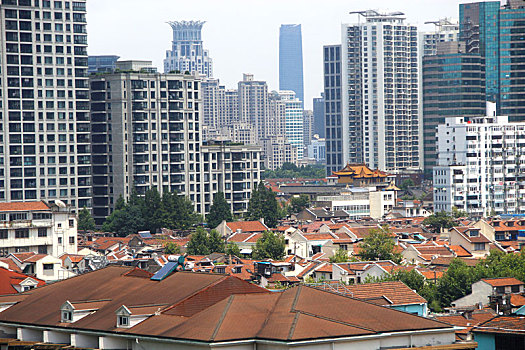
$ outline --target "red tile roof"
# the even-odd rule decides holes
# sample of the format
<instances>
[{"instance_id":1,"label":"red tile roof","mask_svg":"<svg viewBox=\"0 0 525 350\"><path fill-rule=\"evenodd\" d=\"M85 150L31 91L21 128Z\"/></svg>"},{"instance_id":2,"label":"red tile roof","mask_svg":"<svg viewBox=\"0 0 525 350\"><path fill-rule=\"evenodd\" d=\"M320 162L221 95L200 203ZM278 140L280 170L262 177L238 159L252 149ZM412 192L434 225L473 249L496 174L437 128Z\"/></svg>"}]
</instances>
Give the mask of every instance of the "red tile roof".
<instances>
[{"instance_id":1,"label":"red tile roof","mask_svg":"<svg viewBox=\"0 0 525 350\"><path fill-rule=\"evenodd\" d=\"M19 284L28 278L30 278L38 282L37 286L44 286L45 282L36 278L32 277L0 267L0 295L14 294L19 292L14 286Z\"/></svg>"},{"instance_id":2,"label":"red tile roof","mask_svg":"<svg viewBox=\"0 0 525 350\"><path fill-rule=\"evenodd\" d=\"M40 201L35 201L33 202L16 202L0 203L0 211L35 211L48 210L50 209L44 202Z\"/></svg>"},{"instance_id":3,"label":"red tile roof","mask_svg":"<svg viewBox=\"0 0 525 350\"><path fill-rule=\"evenodd\" d=\"M519 285L523 285L524 283L520 281L515 278L494 278L490 279L483 279L481 280L489 284L494 287L506 286Z\"/></svg>"},{"instance_id":4,"label":"red tile roof","mask_svg":"<svg viewBox=\"0 0 525 350\"><path fill-rule=\"evenodd\" d=\"M524 305L525 305L525 297L521 295L517 294L511 294L510 302L512 306L516 307L520 307Z\"/></svg>"},{"instance_id":5,"label":"red tile roof","mask_svg":"<svg viewBox=\"0 0 525 350\"><path fill-rule=\"evenodd\" d=\"M402 282L400 281L390 281L390 282L355 284L346 286L346 289L350 291L353 297L365 300L370 299L375 299L384 297L388 300L379 304L384 305L398 305L419 304L426 303L426 300Z\"/></svg>"},{"instance_id":6,"label":"red tile roof","mask_svg":"<svg viewBox=\"0 0 525 350\"><path fill-rule=\"evenodd\" d=\"M22 273L22 271L19 267L12 259L8 258L0 258L0 262L1 262L5 263L8 267L9 270L14 271L20 273Z\"/></svg>"},{"instance_id":7,"label":"red tile roof","mask_svg":"<svg viewBox=\"0 0 525 350\"><path fill-rule=\"evenodd\" d=\"M474 327L493 318L496 314L494 311L489 309L490 310L474 310L469 317L463 314L454 315L450 315L436 316L436 319L443 322L446 322L452 325L460 327L466 327L465 329L461 329L456 331L456 333L463 334L468 334L471 330Z\"/></svg>"},{"instance_id":8,"label":"red tile roof","mask_svg":"<svg viewBox=\"0 0 525 350\"><path fill-rule=\"evenodd\" d=\"M449 248L453 251L454 251L457 257L472 257L473 255L466 249L463 246L459 245L450 245Z\"/></svg>"},{"instance_id":9,"label":"red tile roof","mask_svg":"<svg viewBox=\"0 0 525 350\"><path fill-rule=\"evenodd\" d=\"M525 316L517 315L515 316L498 316L491 319L479 325L473 329L474 332L491 333L519 334L521 335L525 334Z\"/></svg>"},{"instance_id":10,"label":"red tile roof","mask_svg":"<svg viewBox=\"0 0 525 350\"><path fill-rule=\"evenodd\" d=\"M241 232L263 232L269 230L269 229L266 225L259 221L240 221L236 222L231 222L225 223L232 232L237 232L237 230L241 230Z\"/></svg>"}]
</instances>

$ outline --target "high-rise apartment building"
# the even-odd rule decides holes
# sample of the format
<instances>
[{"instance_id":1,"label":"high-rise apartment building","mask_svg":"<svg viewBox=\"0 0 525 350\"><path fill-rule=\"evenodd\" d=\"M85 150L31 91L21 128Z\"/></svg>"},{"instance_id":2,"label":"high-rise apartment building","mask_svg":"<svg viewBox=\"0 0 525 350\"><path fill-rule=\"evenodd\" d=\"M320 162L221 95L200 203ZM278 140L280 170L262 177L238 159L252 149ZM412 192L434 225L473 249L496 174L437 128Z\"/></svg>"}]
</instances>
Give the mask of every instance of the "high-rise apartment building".
<instances>
[{"instance_id":1,"label":"high-rise apartment building","mask_svg":"<svg viewBox=\"0 0 525 350\"><path fill-rule=\"evenodd\" d=\"M166 191L176 192L187 197L194 203L196 212L206 215L213 200L213 193L220 191L227 193L236 192L226 197L236 214L241 214L253 188L252 181L259 182L260 176L261 148L256 146L237 146L225 142L216 147L209 143L204 147L202 141L202 81L196 74L162 74L152 71L151 62L121 61L116 64L120 71L90 76L93 164L93 215L97 224L101 224L111 212L119 196L126 198L134 191L140 195L154 186L161 194ZM242 176L235 173L242 171Z\"/></svg>"},{"instance_id":2,"label":"high-rise apartment building","mask_svg":"<svg viewBox=\"0 0 525 350\"><path fill-rule=\"evenodd\" d=\"M525 214L525 202L524 198L525 188L525 127L525 122L509 123L507 116L497 116L494 103L488 103L486 116L472 118L456 117L446 118L446 123L438 126L438 165L433 169L434 187L434 211L451 211L454 207L467 211L469 215L482 216L495 214Z\"/></svg>"},{"instance_id":3,"label":"high-rise apartment building","mask_svg":"<svg viewBox=\"0 0 525 350\"><path fill-rule=\"evenodd\" d=\"M435 24L435 30L427 32L420 32L420 55L424 56L437 55L437 47L439 43L448 42L458 42L459 30L459 23L455 21L448 18L444 18L437 21L433 21L425 22L425 24Z\"/></svg>"},{"instance_id":4,"label":"high-rise apartment building","mask_svg":"<svg viewBox=\"0 0 525 350\"><path fill-rule=\"evenodd\" d=\"M0 152L0 201L45 200L59 199L74 207L91 207L91 188L90 133L86 20L86 0L73 1L49 1L10 0L2 2L0 20L1 31L0 44L0 117L2 128Z\"/></svg>"},{"instance_id":5,"label":"high-rise apartment building","mask_svg":"<svg viewBox=\"0 0 525 350\"><path fill-rule=\"evenodd\" d=\"M314 128L313 133L319 135L319 137L324 138L325 132L325 106L324 93L321 93L321 97L317 97L313 98L313 108Z\"/></svg>"},{"instance_id":6,"label":"high-rise apartment building","mask_svg":"<svg viewBox=\"0 0 525 350\"><path fill-rule=\"evenodd\" d=\"M302 41L301 24L284 24L280 26L279 45L279 90L290 90L295 92L297 98L304 104L303 62L302 51Z\"/></svg>"},{"instance_id":7,"label":"high-rise apartment building","mask_svg":"<svg viewBox=\"0 0 525 350\"><path fill-rule=\"evenodd\" d=\"M225 88L219 84L219 80L211 78L212 79L206 79L202 81L203 109L203 125L212 128L218 128L225 125L226 108L225 103L226 103Z\"/></svg>"},{"instance_id":8,"label":"high-rise apartment building","mask_svg":"<svg viewBox=\"0 0 525 350\"><path fill-rule=\"evenodd\" d=\"M508 116L510 121L525 121L525 92L522 87L525 82L522 78L521 71L525 70L525 54L523 48L523 33L525 29L525 0L508 0L503 7L499 1L491 1L460 4L460 38L466 43L466 52L480 54L485 60L485 69L486 101L497 102L498 114Z\"/></svg>"},{"instance_id":9,"label":"high-rise apartment building","mask_svg":"<svg viewBox=\"0 0 525 350\"><path fill-rule=\"evenodd\" d=\"M432 173L432 169L436 164L437 156L436 141L437 127L445 122L445 117L462 117L466 118L483 116L485 112L485 95L484 62L482 57L477 54L469 54L464 52L464 43L452 42L443 42L438 44L436 54L423 57L422 69L423 117L423 129L424 165L425 174L430 177Z\"/></svg>"},{"instance_id":10,"label":"high-rise apartment building","mask_svg":"<svg viewBox=\"0 0 525 350\"><path fill-rule=\"evenodd\" d=\"M202 28L205 22L203 21L173 21L169 23L173 31L172 49L166 52L166 57L164 61L164 73L175 72L185 73L187 71L191 73L197 72L208 77L213 77L212 61L208 51L204 49L202 38Z\"/></svg>"},{"instance_id":11,"label":"high-rise apartment building","mask_svg":"<svg viewBox=\"0 0 525 350\"><path fill-rule=\"evenodd\" d=\"M93 215L98 225L102 223L120 196L127 198L134 190L140 195L153 186L160 191L176 191L185 195L195 203L197 212L204 210L201 206L203 193L200 187L200 131L202 111L200 81L191 75L137 72L119 72L93 76L90 80L91 96L92 141L93 163Z\"/></svg>"},{"instance_id":12,"label":"high-rise apartment building","mask_svg":"<svg viewBox=\"0 0 525 350\"><path fill-rule=\"evenodd\" d=\"M238 83L238 109L240 122L247 123L255 127L258 139L261 139L267 136L268 124L267 126L269 111L268 103L269 96L267 83L264 81L255 81L252 74L243 74L243 80Z\"/></svg>"},{"instance_id":13,"label":"high-rise apartment building","mask_svg":"<svg viewBox=\"0 0 525 350\"><path fill-rule=\"evenodd\" d=\"M304 147L308 146L311 142L314 134L314 118L313 111L311 110L304 110L303 113L303 141Z\"/></svg>"},{"instance_id":14,"label":"high-rise apartment building","mask_svg":"<svg viewBox=\"0 0 525 350\"><path fill-rule=\"evenodd\" d=\"M400 12L382 13L372 10L356 12L364 18L364 22L350 25L343 25L342 64L342 144L343 162L357 163L364 161L369 167L391 172L416 171L422 168L421 136L422 132L419 89L418 38L417 27L405 23L404 15ZM327 134L327 157L328 155L328 144L332 136ZM329 97L325 88L325 100Z\"/></svg>"},{"instance_id":15,"label":"high-rise apartment building","mask_svg":"<svg viewBox=\"0 0 525 350\"><path fill-rule=\"evenodd\" d=\"M326 140L326 163L327 175L331 175L334 172L342 169L345 165L343 158L343 118L341 105L342 103L342 87L341 82L342 78L341 67L341 45L329 45L323 47L324 75L325 128ZM356 163L362 163L362 148L361 133L355 133L355 146L352 150L352 155ZM352 125L353 130L357 127L360 131L360 110L353 109L347 117ZM360 98L360 94L354 94L353 98Z\"/></svg>"},{"instance_id":16,"label":"high-rise apartment building","mask_svg":"<svg viewBox=\"0 0 525 350\"><path fill-rule=\"evenodd\" d=\"M303 154L304 142L303 138L304 128L303 110L302 103L295 95L293 91L290 90L286 91L272 92L272 99L280 100L284 106L284 132L277 127L268 126L266 130L273 130L273 132L267 132L264 136L277 135L284 135L290 144L297 149L297 158L302 160ZM277 115L275 119L275 125L277 126L282 125L283 116Z\"/></svg>"}]
</instances>

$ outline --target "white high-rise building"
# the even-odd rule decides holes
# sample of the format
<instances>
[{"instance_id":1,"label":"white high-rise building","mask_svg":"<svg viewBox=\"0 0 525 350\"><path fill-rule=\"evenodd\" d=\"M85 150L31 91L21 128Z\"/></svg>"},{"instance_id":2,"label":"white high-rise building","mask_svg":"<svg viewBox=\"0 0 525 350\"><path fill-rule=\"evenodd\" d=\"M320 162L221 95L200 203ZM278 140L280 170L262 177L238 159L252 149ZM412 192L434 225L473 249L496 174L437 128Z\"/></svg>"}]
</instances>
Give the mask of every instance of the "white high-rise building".
<instances>
[{"instance_id":1,"label":"white high-rise building","mask_svg":"<svg viewBox=\"0 0 525 350\"><path fill-rule=\"evenodd\" d=\"M255 81L252 74L243 74L243 80L238 83L238 109L240 122L248 123L254 127L256 131L258 140L267 136L267 123L269 114L268 99L268 87L266 81Z\"/></svg>"},{"instance_id":2,"label":"white high-rise building","mask_svg":"<svg viewBox=\"0 0 525 350\"><path fill-rule=\"evenodd\" d=\"M515 123L509 123L507 116L496 116L496 109L495 104L487 102L487 117L471 117L468 121L461 117L449 117L444 124L438 126L438 166L433 168L434 190L434 210L451 212L454 207L466 211L471 215L484 216L492 213L503 214L525 213L525 122Z\"/></svg>"},{"instance_id":3,"label":"white high-rise building","mask_svg":"<svg viewBox=\"0 0 525 350\"><path fill-rule=\"evenodd\" d=\"M304 148L304 143L303 138L304 132L303 127L304 125L302 101L297 98L295 92L290 90L283 91L280 91L276 93L280 99L284 104L284 110L285 114L284 123L284 134L291 145L297 149L297 159L300 160L303 158ZM277 129L275 135L279 134Z\"/></svg>"},{"instance_id":4,"label":"white high-rise building","mask_svg":"<svg viewBox=\"0 0 525 350\"><path fill-rule=\"evenodd\" d=\"M399 12L385 13L370 10L355 12L364 18L364 22L342 26L342 119L341 128L343 140L343 163L356 163L364 161L369 167L391 172L411 171L421 169L422 150L420 141L422 136L419 85L418 31L417 27L405 23L404 14ZM327 135L327 145L331 140L331 135Z\"/></svg>"},{"instance_id":5,"label":"white high-rise building","mask_svg":"<svg viewBox=\"0 0 525 350\"><path fill-rule=\"evenodd\" d=\"M89 96L87 72L88 66L86 24L86 0L73 1L21 1L2 1L0 20L0 125L3 131L0 135L0 201L60 200L76 208L91 207L91 178Z\"/></svg>"},{"instance_id":6,"label":"white high-rise building","mask_svg":"<svg viewBox=\"0 0 525 350\"><path fill-rule=\"evenodd\" d=\"M173 32L172 49L166 51L166 57L164 61L164 73L174 72L185 73L186 71L192 73L197 72L208 77L213 77L212 61L208 51L203 48L202 33L202 28L205 22L203 21L173 21L168 23L172 28Z\"/></svg>"}]
</instances>

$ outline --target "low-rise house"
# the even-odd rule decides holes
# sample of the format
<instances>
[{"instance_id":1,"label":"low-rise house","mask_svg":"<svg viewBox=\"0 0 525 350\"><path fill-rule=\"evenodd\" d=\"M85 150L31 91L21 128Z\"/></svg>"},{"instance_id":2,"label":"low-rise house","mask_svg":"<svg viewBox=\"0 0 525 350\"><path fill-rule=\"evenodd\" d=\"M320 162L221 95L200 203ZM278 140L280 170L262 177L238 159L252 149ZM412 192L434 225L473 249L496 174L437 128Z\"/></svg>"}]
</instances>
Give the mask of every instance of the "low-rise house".
<instances>
[{"instance_id":1,"label":"low-rise house","mask_svg":"<svg viewBox=\"0 0 525 350\"><path fill-rule=\"evenodd\" d=\"M428 264L433 260L439 257L454 257L457 255L446 245L441 245L433 241L432 242L417 244L403 244L404 250L403 248L402 254L403 258L408 262L416 264Z\"/></svg>"},{"instance_id":2,"label":"low-rise house","mask_svg":"<svg viewBox=\"0 0 525 350\"><path fill-rule=\"evenodd\" d=\"M77 274L85 272L88 270L87 261L84 255L72 254L64 254L59 257L62 262L62 267L67 270Z\"/></svg>"},{"instance_id":3,"label":"low-rise house","mask_svg":"<svg viewBox=\"0 0 525 350\"><path fill-rule=\"evenodd\" d=\"M464 307L476 305L488 305L490 301L490 296L499 296L507 294L519 294L525 292L525 283L522 282L514 278L492 278L490 279L483 279L472 284L472 293L452 302L452 306L457 307Z\"/></svg>"},{"instance_id":4,"label":"low-rise house","mask_svg":"<svg viewBox=\"0 0 525 350\"><path fill-rule=\"evenodd\" d=\"M25 274L30 275L45 281L55 281L68 278L74 276L75 274L67 270L62 268L62 260L46 254L37 254L33 252L27 253L14 253L7 255L20 269Z\"/></svg>"},{"instance_id":5,"label":"low-rise house","mask_svg":"<svg viewBox=\"0 0 525 350\"><path fill-rule=\"evenodd\" d=\"M333 242L339 237L337 235L330 233L305 233L298 229L297 229L292 232L285 233L285 250L287 255L296 255L305 258L310 258L319 253L323 253L327 254L327 257L332 256L335 250L337 249Z\"/></svg>"},{"instance_id":6,"label":"low-rise house","mask_svg":"<svg viewBox=\"0 0 525 350\"><path fill-rule=\"evenodd\" d=\"M398 310L426 317L428 313L427 301L416 292L400 281L390 281L388 282L356 284L346 286L352 297L364 300L380 305L389 307Z\"/></svg>"},{"instance_id":7,"label":"low-rise house","mask_svg":"<svg viewBox=\"0 0 525 350\"><path fill-rule=\"evenodd\" d=\"M352 262L338 263L333 263L333 280L342 282L348 284L362 283L368 278L380 278L390 273L388 270L393 266L397 266L398 265L389 260L385 260L381 261Z\"/></svg>"},{"instance_id":8,"label":"low-rise house","mask_svg":"<svg viewBox=\"0 0 525 350\"><path fill-rule=\"evenodd\" d=\"M5 256L10 253L25 252L34 252L40 254L49 254L56 257L64 253L77 253L77 226L76 217L69 206L60 201L49 203L41 201L32 201L30 202L14 202L0 203L0 256Z\"/></svg>"},{"instance_id":9,"label":"low-rise house","mask_svg":"<svg viewBox=\"0 0 525 350\"><path fill-rule=\"evenodd\" d=\"M471 330L478 345L477 349L483 350L486 349L505 350L510 349L523 349L525 344L525 317L521 315L511 315L507 316L497 316L489 320L478 325Z\"/></svg>"},{"instance_id":10,"label":"low-rise house","mask_svg":"<svg viewBox=\"0 0 525 350\"><path fill-rule=\"evenodd\" d=\"M429 208L424 206L422 201L416 200L405 200L398 198L395 206L391 210L387 216L392 218L401 217L429 217L432 213Z\"/></svg>"},{"instance_id":11,"label":"low-rise house","mask_svg":"<svg viewBox=\"0 0 525 350\"><path fill-rule=\"evenodd\" d=\"M223 221L216 229L222 237L228 237L235 233L247 234L262 233L266 231L271 230L265 225L264 220L261 219L261 221L245 221L229 222Z\"/></svg>"},{"instance_id":12,"label":"low-rise house","mask_svg":"<svg viewBox=\"0 0 525 350\"><path fill-rule=\"evenodd\" d=\"M3 343L10 347L26 341L80 348L113 349L176 349L190 347L195 350L202 350L220 347L225 350L244 348L263 348L270 350L306 349L313 350L322 347L375 349L382 348L421 348L429 346L436 350L473 349L476 343L456 343L454 326L385 307L361 300L301 285L276 294L232 276L186 272L169 273L171 267L153 276L143 270L120 267L109 267L68 280L44 286L18 296L15 302L11 296L0 296L0 305L8 305L0 313L0 321Z\"/></svg>"},{"instance_id":13,"label":"low-rise house","mask_svg":"<svg viewBox=\"0 0 525 350\"><path fill-rule=\"evenodd\" d=\"M332 211L328 209L324 208L307 208L302 211L296 215L297 220L301 222L307 222L336 220L344 220L349 219L351 215L347 211L343 210L336 210Z\"/></svg>"},{"instance_id":14,"label":"low-rise house","mask_svg":"<svg viewBox=\"0 0 525 350\"><path fill-rule=\"evenodd\" d=\"M465 227L453 227L449 232L449 239L450 245L461 245L470 252L476 257L484 257L488 255L490 251L489 244L492 242L481 233L481 229L476 227Z\"/></svg>"},{"instance_id":15,"label":"low-rise house","mask_svg":"<svg viewBox=\"0 0 525 350\"><path fill-rule=\"evenodd\" d=\"M0 295L4 295L24 292L32 289L38 287L42 286L46 283L39 279L16 272L2 266L0 266Z\"/></svg>"}]
</instances>

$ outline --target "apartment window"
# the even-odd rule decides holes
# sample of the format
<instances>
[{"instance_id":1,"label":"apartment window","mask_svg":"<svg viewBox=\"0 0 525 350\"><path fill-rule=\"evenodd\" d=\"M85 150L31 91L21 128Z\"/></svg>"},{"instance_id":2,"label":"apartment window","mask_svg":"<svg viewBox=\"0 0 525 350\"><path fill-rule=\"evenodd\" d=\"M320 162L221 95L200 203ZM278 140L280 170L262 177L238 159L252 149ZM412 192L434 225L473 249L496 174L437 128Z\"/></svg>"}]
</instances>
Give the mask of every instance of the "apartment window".
<instances>
[{"instance_id":1,"label":"apartment window","mask_svg":"<svg viewBox=\"0 0 525 350\"><path fill-rule=\"evenodd\" d=\"M10 220L13 221L27 220L27 213L14 213L10 214Z\"/></svg>"},{"instance_id":2,"label":"apartment window","mask_svg":"<svg viewBox=\"0 0 525 350\"><path fill-rule=\"evenodd\" d=\"M71 236L73 237L69 237L69 244L75 244L75 237Z\"/></svg>"},{"instance_id":3,"label":"apartment window","mask_svg":"<svg viewBox=\"0 0 525 350\"><path fill-rule=\"evenodd\" d=\"M4 229L0 230L0 239L8 239L8 231L9 230Z\"/></svg>"},{"instance_id":4,"label":"apartment window","mask_svg":"<svg viewBox=\"0 0 525 350\"><path fill-rule=\"evenodd\" d=\"M25 228L27 229L16 229L15 232L15 238L29 238L29 229Z\"/></svg>"},{"instance_id":5,"label":"apartment window","mask_svg":"<svg viewBox=\"0 0 525 350\"><path fill-rule=\"evenodd\" d=\"M62 237L58 237L58 244L62 244Z\"/></svg>"},{"instance_id":6,"label":"apartment window","mask_svg":"<svg viewBox=\"0 0 525 350\"><path fill-rule=\"evenodd\" d=\"M74 223L74 219L69 219L69 227L72 228L75 226Z\"/></svg>"},{"instance_id":7,"label":"apartment window","mask_svg":"<svg viewBox=\"0 0 525 350\"><path fill-rule=\"evenodd\" d=\"M38 228L38 237L47 237L47 228Z\"/></svg>"}]
</instances>

